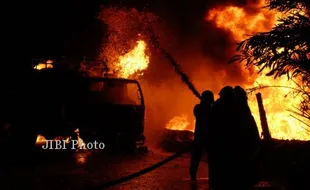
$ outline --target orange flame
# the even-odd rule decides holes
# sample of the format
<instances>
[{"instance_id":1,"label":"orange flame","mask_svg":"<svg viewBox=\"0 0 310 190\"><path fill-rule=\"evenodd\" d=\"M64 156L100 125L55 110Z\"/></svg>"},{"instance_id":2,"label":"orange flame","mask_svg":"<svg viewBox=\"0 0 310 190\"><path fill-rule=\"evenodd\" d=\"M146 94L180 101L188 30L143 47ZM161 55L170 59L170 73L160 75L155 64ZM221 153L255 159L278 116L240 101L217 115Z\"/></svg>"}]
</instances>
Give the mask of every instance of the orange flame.
<instances>
[{"instance_id":1,"label":"orange flame","mask_svg":"<svg viewBox=\"0 0 310 190\"><path fill-rule=\"evenodd\" d=\"M77 134L78 142L78 148L83 147L85 147L85 144L83 140L80 136L78 127L74 132ZM41 145L46 143L46 138L42 135L38 134L40 135L37 135L36 143L34 144L38 145ZM53 139L54 140L65 140L67 145L69 142L70 144L70 141L72 137L62 137L60 136Z\"/></svg>"},{"instance_id":2,"label":"orange flame","mask_svg":"<svg viewBox=\"0 0 310 190\"><path fill-rule=\"evenodd\" d=\"M50 63L41 63L37 65L34 67L35 68L33 69L40 70L48 68L53 68L53 65Z\"/></svg>"},{"instance_id":3,"label":"orange flame","mask_svg":"<svg viewBox=\"0 0 310 190\"><path fill-rule=\"evenodd\" d=\"M304 124L289 115L291 114L286 110L298 106L301 100L301 97L288 96L290 89L286 88L269 88L261 91L264 99L264 105L271 134L273 138L280 139L289 139L310 140L310 134L303 128ZM236 41L241 41L247 38L247 35L270 30L277 22L276 17L281 13L272 12L261 8L257 14L248 14L245 9L241 7L231 6L227 6L221 9L219 8L211 9L206 16L206 20L214 22L218 28L221 28L231 33L233 37ZM278 86L285 86L294 88L298 86L292 81L284 77L275 80L271 77L266 77L266 72L257 76L254 85L261 84L259 85ZM249 103L254 117L257 123L260 124L260 119L255 96L251 96L249 99ZM279 51L283 51L283 47L277 50ZM248 73L247 72L244 68L244 73ZM251 75L246 77L251 78ZM251 85L246 87L252 87ZM260 126L259 129L261 131Z\"/></svg>"},{"instance_id":4,"label":"orange flame","mask_svg":"<svg viewBox=\"0 0 310 190\"><path fill-rule=\"evenodd\" d=\"M260 9L262 11L256 14L246 12L245 8L241 7L233 6L227 6L222 8L214 8L209 11L205 18L207 21L211 21L215 23L217 27L225 30L231 32L231 33L236 41L242 41L250 35L252 35L258 32L262 32L270 30L275 23L276 25L278 13L264 9Z\"/></svg>"},{"instance_id":5,"label":"orange flame","mask_svg":"<svg viewBox=\"0 0 310 190\"><path fill-rule=\"evenodd\" d=\"M78 128L74 131L77 135L78 141L78 147L80 148L81 147L85 147L85 143L84 142L80 136L79 129Z\"/></svg>"},{"instance_id":6,"label":"orange flame","mask_svg":"<svg viewBox=\"0 0 310 190\"><path fill-rule=\"evenodd\" d=\"M287 87L297 88L297 84L293 81L289 80L285 77L282 77L275 80L273 78L267 77L263 73L256 79L256 83L260 85L277 86L284 86L279 88L273 87L260 90L262 94L266 113L270 131L273 138L280 139L286 139L291 140L295 139L302 140L310 140L310 135L305 129L306 126L300 121L291 116L291 114L288 110L298 106L302 99L302 96L295 96L291 93L291 89ZM260 132L262 131L260 125L260 120L258 108L255 96L249 96L249 105L251 109L253 115L259 127Z\"/></svg>"},{"instance_id":7,"label":"orange flame","mask_svg":"<svg viewBox=\"0 0 310 190\"><path fill-rule=\"evenodd\" d=\"M146 54L147 46L145 41L141 40L137 40L135 46L129 51L123 47L118 47L121 45L112 45L117 42L111 41L107 43L109 44L107 49L101 54L99 59L105 59L110 70L110 73L102 73L100 67L94 67L88 70L92 76L96 77L97 76L103 76L109 74L115 75L120 78L136 78L139 76L143 75L143 71L147 69L150 61L150 57ZM133 43L131 40L129 44Z\"/></svg>"},{"instance_id":8,"label":"orange flame","mask_svg":"<svg viewBox=\"0 0 310 190\"><path fill-rule=\"evenodd\" d=\"M46 142L46 138L45 137L41 135L37 135L36 144L44 144Z\"/></svg>"},{"instance_id":9,"label":"orange flame","mask_svg":"<svg viewBox=\"0 0 310 190\"><path fill-rule=\"evenodd\" d=\"M118 76L122 78L128 78L138 73L141 75L143 74L142 71L146 69L147 69L149 62L149 56L147 56L145 52L146 48L146 43L142 40L138 40L136 45L131 51L124 55L119 57L119 61L116 65L116 69L120 72L118 72Z\"/></svg>"},{"instance_id":10,"label":"orange flame","mask_svg":"<svg viewBox=\"0 0 310 190\"><path fill-rule=\"evenodd\" d=\"M272 137L278 139L286 139L291 140L295 139L302 140L310 140L310 134L302 127L306 127L303 123L297 120L290 115L291 113L287 110L299 105L302 97L296 97L290 94L290 88L278 88L267 88L259 91L263 94L265 111L267 115L267 119ZM207 14L205 18L208 21L212 21L217 27L225 30L230 33L235 41L241 41L245 39L250 35L252 35L258 32L264 32L268 31L276 24L278 24L277 17L279 17L280 13L262 9L254 14L246 11L246 9L242 7L232 6L223 6L225 7L212 8ZM250 80L247 81L252 81L253 77L255 79L253 84L245 86L247 88L260 85L265 86L282 86L286 87L297 88L297 84L295 82L284 77L279 78L275 80L271 77L267 77L265 72L255 76L250 76L245 68L243 68L242 74ZM174 117L166 126L166 128L174 130L185 130L189 125L187 121L182 117L184 119L178 119L181 117ZM260 133L262 131L260 124L260 118L256 98L254 95L250 95L248 101L253 115L258 125ZM256 8L264 6L264 1L260 1ZM284 48L280 48L276 51L280 52L284 50ZM190 130L193 131L194 127L194 124Z\"/></svg>"},{"instance_id":11,"label":"orange flame","mask_svg":"<svg viewBox=\"0 0 310 190\"><path fill-rule=\"evenodd\" d=\"M48 61L42 62L34 66L35 71L36 70L40 70L49 68L53 68L53 63L55 63L51 60L46 60Z\"/></svg>"},{"instance_id":12,"label":"orange flame","mask_svg":"<svg viewBox=\"0 0 310 190\"><path fill-rule=\"evenodd\" d=\"M194 131L193 127L191 126L189 120L188 122L187 116L183 114L183 115L175 117L168 122L166 126L166 129L173 130L177 130L182 131L186 130L190 131Z\"/></svg>"}]
</instances>

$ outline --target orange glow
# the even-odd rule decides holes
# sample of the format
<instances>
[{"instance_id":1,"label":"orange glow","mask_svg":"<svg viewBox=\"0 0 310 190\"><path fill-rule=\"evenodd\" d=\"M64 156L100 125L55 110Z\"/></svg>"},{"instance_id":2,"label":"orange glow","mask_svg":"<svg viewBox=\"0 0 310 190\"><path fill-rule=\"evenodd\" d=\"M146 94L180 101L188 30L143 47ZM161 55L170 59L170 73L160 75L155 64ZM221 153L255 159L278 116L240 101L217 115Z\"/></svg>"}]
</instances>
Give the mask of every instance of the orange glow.
<instances>
[{"instance_id":1,"label":"orange glow","mask_svg":"<svg viewBox=\"0 0 310 190\"><path fill-rule=\"evenodd\" d=\"M147 69L149 62L149 58L150 57L145 54L146 47L146 43L142 40L138 40L136 46L130 51L124 55L120 56L118 61L119 62L114 65L116 66L116 70L118 70L118 76L122 78L129 78L133 75L138 74L142 75L144 70Z\"/></svg>"},{"instance_id":2,"label":"orange glow","mask_svg":"<svg viewBox=\"0 0 310 190\"><path fill-rule=\"evenodd\" d=\"M262 94L266 113L270 131L273 138L280 139L286 139L293 140L291 139L306 140L310 140L310 134L303 128L307 127L301 122L291 116L292 113L287 110L297 107L303 98L300 96L295 96L291 93L291 89L287 88L279 88L275 87L273 88L267 88L259 90ZM275 80L271 77L266 77L263 72L256 80L254 85L257 86L261 85L272 86L281 86L288 87L297 88L297 85L291 80L287 80L287 76L284 76ZM251 109L253 115L259 127L261 133L260 121L257 103L254 94L249 96L249 105Z\"/></svg>"},{"instance_id":3,"label":"orange glow","mask_svg":"<svg viewBox=\"0 0 310 190\"><path fill-rule=\"evenodd\" d=\"M46 138L45 137L41 135L37 135L36 144L45 144L46 140Z\"/></svg>"},{"instance_id":4,"label":"orange glow","mask_svg":"<svg viewBox=\"0 0 310 190\"><path fill-rule=\"evenodd\" d=\"M53 63L55 63L51 60L47 60L45 61L40 63L34 66L34 69L39 70L50 68L53 68Z\"/></svg>"},{"instance_id":5,"label":"orange glow","mask_svg":"<svg viewBox=\"0 0 310 190\"><path fill-rule=\"evenodd\" d=\"M249 96L249 105L259 128L259 131L262 132L258 108L255 93L261 92L262 93L264 105L271 134L274 139L286 139L291 140L295 139L302 140L310 140L310 134L305 129L307 126L301 122L292 117L290 112L288 110L299 106L302 97L298 96L294 96L290 93L291 89L285 88L272 87L270 88L265 88L255 92ZM260 9L260 11L254 14L246 11L246 8L234 6L222 6L211 9L206 15L205 20L212 22L218 27L229 32L234 40L239 42L258 32L265 32L270 30L274 26L279 23L276 19L282 14L264 9ZM294 81L288 80L286 76L274 80L274 78L266 76L266 71L255 76L249 74L249 72L243 67L242 75L250 81L253 81L252 85L242 86L245 88L251 88L255 86L282 86L294 88L298 88ZM192 132L194 129L194 125L189 125L188 121L182 117L174 117L165 127L174 130L182 130L190 128ZM278 53L283 51L284 47L277 49ZM264 2L261 0L258 6L262 7ZM309 123L309 121L302 120L307 123ZM258 71L258 68L251 68L254 69Z\"/></svg>"},{"instance_id":6,"label":"orange glow","mask_svg":"<svg viewBox=\"0 0 310 190\"><path fill-rule=\"evenodd\" d=\"M85 147L85 144L83 140L80 136L78 127L74 132L77 134L78 142L78 148ZM42 135L39 134L38 136L37 134L36 145L41 145L46 143L46 138ZM67 145L69 142L70 144L70 139L71 141L72 137L64 137L58 136L60 137L57 137L53 139L54 141L59 140L65 140Z\"/></svg>"},{"instance_id":7,"label":"orange glow","mask_svg":"<svg viewBox=\"0 0 310 190\"><path fill-rule=\"evenodd\" d=\"M294 97L288 94L291 90L287 88L265 88L267 89L261 90L270 131L273 138L280 139L289 139L310 140L310 134L302 127L306 127L303 123L290 116L290 114L287 110L298 106L301 100L301 96ZM226 6L224 7L211 9L206 16L206 20L211 21L216 24L216 26L230 32L236 41L241 41L249 37L247 36L259 32L265 32L270 30L277 22L277 15L280 14L263 9L259 9L262 10L256 14L248 14L245 9L241 7L231 6ZM276 80L272 77L264 76L268 72L261 73L263 74L258 75L254 83L250 86L246 86L246 88L260 85L275 86L297 87L293 81L287 79L287 77L282 77ZM256 99L254 95L249 97L249 105L261 132L259 114ZM280 48L276 51L280 52L284 50L284 48ZM244 68L244 74L248 73ZM249 75L247 77L249 78L254 77Z\"/></svg>"},{"instance_id":8,"label":"orange glow","mask_svg":"<svg viewBox=\"0 0 310 190\"><path fill-rule=\"evenodd\" d=\"M49 64L53 64L53 61L51 60L47 60L46 63Z\"/></svg>"},{"instance_id":9,"label":"orange glow","mask_svg":"<svg viewBox=\"0 0 310 190\"><path fill-rule=\"evenodd\" d=\"M146 52L147 48L146 42L139 39L142 36L137 35L140 31L140 25L139 20L145 19L136 19L144 16L136 11L117 11L114 9L110 9L102 15L103 20L109 27L111 32L101 53L100 58L107 61L108 66L120 77L127 78L136 78L137 75L141 75L148 68L149 62L149 57ZM255 6L255 11L250 11L246 8L228 5L215 7L207 12L204 20L214 23L217 27L226 31L230 34L232 39L237 42L241 41L258 32L265 32L271 30L274 25L279 23L276 19L282 15L276 12L257 8L264 6L264 0L260 0ZM287 110L293 106L298 106L300 99L296 97L286 96L289 89L281 88L268 88L261 91L263 98L269 126L273 137L279 139L289 139L310 140L310 135L302 128L303 124L294 119ZM270 86L277 85L295 87L295 84L291 81L287 81L285 77L275 80L271 77L268 77L263 74L258 75L250 75L247 69L243 68L242 75L252 84L242 87L247 88L259 85L266 85ZM180 115L172 118L166 125L166 129L175 130L185 130L194 131L194 127L195 121L190 122L186 115ZM249 104L261 132L259 115L255 95L249 96ZM278 52L283 51L283 47L278 49Z\"/></svg>"},{"instance_id":10,"label":"orange glow","mask_svg":"<svg viewBox=\"0 0 310 190\"><path fill-rule=\"evenodd\" d=\"M107 25L107 35L102 46L98 59L105 61L109 68L113 73L119 77L124 78L130 78L135 79L141 75L147 69L149 62L147 43L145 40L147 37L145 34L145 29L149 27L149 25L157 20L157 16L151 13L137 10L133 8L107 7L103 7L98 17L103 23Z\"/></svg>"},{"instance_id":11,"label":"orange glow","mask_svg":"<svg viewBox=\"0 0 310 190\"><path fill-rule=\"evenodd\" d=\"M225 7L214 8L209 11L204 20L211 21L216 24L216 26L230 32L233 36L236 41L241 41L245 39L250 35L252 35L258 32L262 32L269 31L277 22L277 18L280 14L266 9L262 9L259 13L255 14L246 12L245 8L241 7L233 6L223 6ZM260 7L262 6L263 1L260 1Z\"/></svg>"},{"instance_id":12,"label":"orange glow","mask_svg":"<svg viewBox=\"0 0 310 190\"><path fill-rule=\"evenodd\" d=\"M172 118L167 124L166 127L166 129L173 130L185 131L184 130L190 131L194 131L193 125L188 121L187 116L183 114L183 115Z\"/></svg>"},{"instance_id":13,"label":"orange glow","mask_svg":"<svg viewBox=\"0 0 310 190\"><path fill-rule=\"evenodd\" d=\"M79 129L78 128L74 131L77 135L78 141L78 148L83 147L85 147L85 143L84 142L80 136Z\"/></svg>"},{"instance_id":14,"label":"orange glow","mask_svg":"<svg viewBox=\"0 0 310 190\"><path fill-rule=\"evenodd\" d=\"M126 49L122 47L122 51L116 51L117 45L113 46L114 41L109 42L108 50L105 51L106 54L99 55L104 56L107 62L107 64L110 70L109 73L101 73L100 66L98 70L94 67L88 70L90 74L95 77L101 77L106 75L104 74L110 74L115 75L120 78L133 78L135 79L143 74L143 73L148 67L150 59L146 52L147 48L146 42L142 40L138 40L136 41L132 41L127 43L131 43L132 48Z\"/></svg>"},{"instance_id":15,"label":"orange glow","mask_svg":"<svg viewBox=\"0 0 310 190\"><path fill-rule=\"evenodd\" d=\"M39 70L45 69L48 68L53 68L53 65L50 63L40 63L34 67L34 69Z\"/></svg>"}]
</instances>

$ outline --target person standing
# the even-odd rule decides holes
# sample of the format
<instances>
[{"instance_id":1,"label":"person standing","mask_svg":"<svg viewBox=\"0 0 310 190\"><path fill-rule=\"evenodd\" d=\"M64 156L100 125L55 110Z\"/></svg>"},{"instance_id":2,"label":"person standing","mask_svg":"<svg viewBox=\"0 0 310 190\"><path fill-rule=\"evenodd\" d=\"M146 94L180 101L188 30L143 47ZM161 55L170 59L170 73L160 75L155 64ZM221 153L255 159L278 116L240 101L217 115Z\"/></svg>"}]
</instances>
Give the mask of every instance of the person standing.
<instances>
[{"instance_id":1,"label":"person standing","mask_svg":"<svg viewBox=\"0 0 310 190\"><path fill-rule=\"evenodd\" d=\"M235 152L239 162L235 164L238 168L239 178L242 179L239 186L245 189L253 188L258 179L258 169L256 155L260 147L260 138L258 129L254 118L252 115L247 99L247 95L244 89L239 86L234 87L235 95L235 109L237 114L236 117L237 121L236 130L238 133L236 136L237 146Z\"/></svg>"},{"instance_id":2,"label":"person standing","mask_svg":"<svg viewBox=\"0 0 310 190\"><path fill-rule=\"evenodd\" d=\"M190 165L190 174L191 180L196 180L196 176L199 165L199 163L203 154L203 150L207 152L207 144L206 140L208 123L210 119L210 114L211 106L214 102L214 95L212 91L207 90L202 93L201 100L201 102L194 107L194 115L196 119L194 137L193 146L193 150Z\"/></svg>"},{"instance_id":3,"label":"person standing","mask_svg":"<svg viewBox=\"0 0 310 190\"><path fill-rule=\"evenodd\" d=\"M226 86L220 90L219 94L220 98L216 100L211 109L211 119L207 134L208 152L209 179L209 184L210 188L214 188L216 190L224 190L233 189L235 181L234 180L235 171L233 166L235 161L234 151L235 145L234 137L235 131L235 125L234 98L235 96L233 88L230 86Z\"/></svg>"}]
</instances>

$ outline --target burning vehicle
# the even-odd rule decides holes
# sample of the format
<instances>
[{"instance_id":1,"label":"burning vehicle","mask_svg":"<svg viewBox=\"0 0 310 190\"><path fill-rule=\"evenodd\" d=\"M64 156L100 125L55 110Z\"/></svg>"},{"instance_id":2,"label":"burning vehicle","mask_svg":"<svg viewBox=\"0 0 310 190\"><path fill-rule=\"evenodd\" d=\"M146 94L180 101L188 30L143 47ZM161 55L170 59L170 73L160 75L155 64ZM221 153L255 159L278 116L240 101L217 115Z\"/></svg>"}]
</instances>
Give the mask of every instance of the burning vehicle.
<instances>
[{"instance_id":1,"label":"burning vehicle","mask_svg":"<svg viewBox=\"0 0 310 190\"><path fill-rule=\"evenodd\" d=\"M92 77L87 72L78 70L58 68L51 61L42 62L34 67L34 74L32 80L29 85L28 92L24 99L15 105L18 111L14 112L14 121L11 126L13 140L15 144L21 142L25 145L33 146L34 144L39 145L50 139L66 140L67 144L72 139L78 139L81 143L93 141L103 142L107 148L116 146L124 148L134 148L138 145L143 145L145 140L144 133L144 122L145 108L142 90L138 81L129 79L119 78L110 75L106 75L102 77Z\"/></svg>"},{"instance_id":2,"label":"burning vehicle","mask_svg":"<svg viewBox=\"0 0 310 190\"><path fill-rule=\"evenodd\" d=\"M114 78L86 78L89 87L88 91L79 106L81 106L79 110L75 120L78 123L81 135L87 141L95 139L108 144L117 144L117 142L121 142L121 147L134 147L137 145L143 145L145 138L143 134L144 130L144 122L145 108L142 90L140 85L137 80Z\"/></svg>"}]
</instances>

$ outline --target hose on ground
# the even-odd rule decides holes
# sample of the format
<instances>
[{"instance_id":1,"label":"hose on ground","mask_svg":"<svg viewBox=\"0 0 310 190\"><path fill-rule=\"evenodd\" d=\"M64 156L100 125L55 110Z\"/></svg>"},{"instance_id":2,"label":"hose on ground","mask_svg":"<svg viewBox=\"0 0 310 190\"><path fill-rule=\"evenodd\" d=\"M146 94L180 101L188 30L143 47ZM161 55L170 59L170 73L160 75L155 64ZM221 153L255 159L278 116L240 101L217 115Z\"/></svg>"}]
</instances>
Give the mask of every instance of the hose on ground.
<instances>
[{"instance_id":1,"label":"hose on ground","mask_svg":"<svg viewBox=\"0 0 310 190\"><path fill-rule=\"evenodd\" d=\"M149 35L150 41L154 46L154 47L158 49L163 56L168 59L168 60L173 67L176 73L180 76L182 81L186 84L190 91L199 99L201 99L201 95L200 94L187 75L182 69L180 64L177 63L174 59L172 55L160 46L159 41L153 29L154 28L148 28ZM180 151L165 159L149 167L127 176L122 177L118 179L101 184L91 188L88 187L84 189L93 190L99 190L128 181L156 169L161 166L167 163L180 156L189 150L187 149L183 149L185 150Z\"/></svg>"},{"instance_id":2,"label":"hose on ground","mask_svg":"<svg viewBox=\"0 0 310 190\"><path fill-rule=\"evenodd\" d=\"M83 188L83 190L101 190L105 188L125 182L133 179L147 173L152 171L165 164L171 161L176 158L181 156L183 154L188 151L188 149L184 149L161 161L151 166L139 171L134 173L120 178L115 180L110 181L91 187Z\"/></svg>"}]
</instances>

